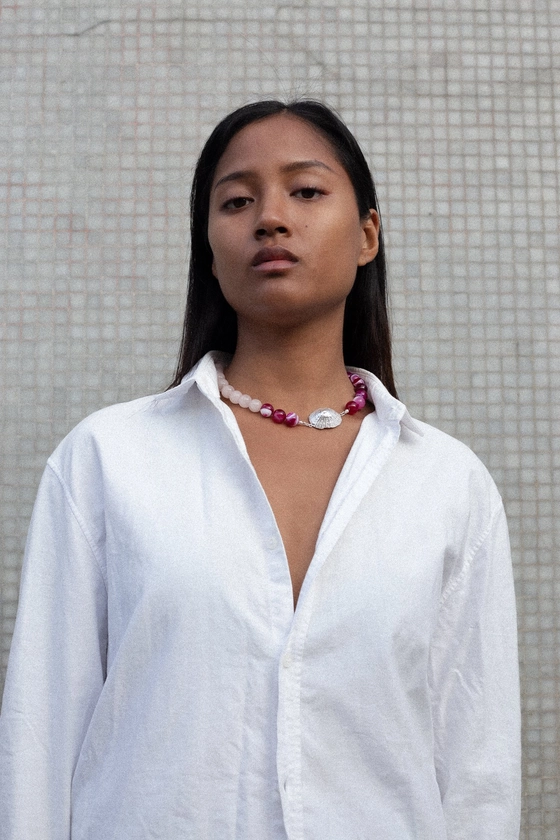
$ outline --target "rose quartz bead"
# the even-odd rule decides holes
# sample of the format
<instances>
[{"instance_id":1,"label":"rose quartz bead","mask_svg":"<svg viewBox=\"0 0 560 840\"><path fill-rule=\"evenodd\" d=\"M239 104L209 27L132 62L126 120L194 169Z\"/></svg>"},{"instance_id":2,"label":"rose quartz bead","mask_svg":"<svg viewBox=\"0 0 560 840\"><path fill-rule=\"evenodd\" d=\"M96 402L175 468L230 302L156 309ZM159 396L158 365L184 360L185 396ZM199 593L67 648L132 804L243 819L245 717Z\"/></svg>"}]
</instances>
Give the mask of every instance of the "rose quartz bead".
<instances>
[{"instance_id":1,"label":"rose quartz bead","mask_svg":"<svg viewBox=\"0 0 560 840\"><path fill-rule=\"evenodd\" d=\"M268 403L264 403L261 407L260 409L260 413L263 417L267 418L272 416L274 409L272 405Z\"/></svg>"},{"instance_id":2,"label":"rose quartz bead","mask_svg":"<svg viewBox=\"0 0 560 840\"><path fill-rule=\"evenodd\" d=\"M356 413L360 410L359 406L357 404L354 400L350 400L345 406L345 409L347 409L349 414L352 415Z\"/></svg>"},{"instance_id":3,"label":"rose quartz bead","mask_svg":"<svg viewBox=\"0 0 560 840\"><path fill-rule=\"evenodd\" d=\"M299 416L295 413L291 412L286 415L284 422L288 427L293 427L297 425L299 421Z\"/></svg>"},{"instance_id":4,"label":"rose quartz bead","mask_svg":"<svg viewBox=\"0 0 560 840\"><path fill-rule=\"evenodd\" d=\"M229 399L230 395L232 394L234 390L233 386L226 384L221 390L221 394L225 397L223 398Z\"/></svg>"},{"instance_id":5,"label":"rose quartz bead","mask_svg":"<svg viewBox=\"0 0 560 840\"><path fill-rule=\"evenodd\" d=\"M273 422L280 424L284 422L286 418L286 413L281 409L277 409L273 411L272 416Z\"/></svg>"},{"instance_id":6,"label":"rose quartz bead","mask_svg":"<svg viewBox=\"0 0 560 840\"><path fill-rule=\"evenodd\" d=\"M240 399L243 395L239 390L232 390L234 391L230 394L229 399L232 403L238 404Z\"/></svg>"},{"instance_id":7,"label":"rose quartz bead","mask_svg":"<svg viewBox=\"0 0 560 840\"><path fill-rule=\"evenodd\" d=\"M255 413L256 413L260 412L262 405L261 401L257 399L252 399L248 406L249 410Z\"/></svg>"},{"instance_id":8,"label":"rose quartz bead","mask_svg":"<svg viewBox=\"0 0 560 840\"><path fill-rule=\"evenodd\" d=\"M239 403L240 407L244 408L248 408L250 403L252 399L249 395L245 394L244 394L239 398Z\"/></svg>"}]
</instances>

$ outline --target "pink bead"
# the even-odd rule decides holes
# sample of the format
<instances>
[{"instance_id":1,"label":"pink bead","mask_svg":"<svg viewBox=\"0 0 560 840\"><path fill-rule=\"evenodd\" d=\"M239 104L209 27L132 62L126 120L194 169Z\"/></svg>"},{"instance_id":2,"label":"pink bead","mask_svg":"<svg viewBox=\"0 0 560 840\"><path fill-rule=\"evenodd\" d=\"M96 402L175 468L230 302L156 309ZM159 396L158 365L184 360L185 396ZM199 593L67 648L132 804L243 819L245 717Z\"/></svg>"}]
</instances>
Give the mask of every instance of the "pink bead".
<instances>
[{"instance_id":1,"label":"pink bead","mask_svg":"<svg viewBox=\"0 0 560 840\"><path fill-rule=\"evenodd\" d=\"M274 409L272 405L268 403L264 403L261 407L260 409L260 413L263 417L267 418L272 416Z\"/></svg>"},{"instance_id":2,"label":"pink bead","mask_svg":"<svg viewBox=\"0 0 560 840\"><path fill-rule=\"evenodd\" d=\"M367 388L365 384L363 385L359 385L355 386L355 392L357 393L364 392L362 393L367 393Z\"/></svg>"},{"instance_id":3,"label":"pink bead","mask_svg":"<svg viewBox=\"0 0 560 840\"><path fill-rule=\"evenodd\" d=\"M272 414L272 418L273 422L280 424L284 422L286 418L286 413L281 409L275 409Z\"/></svg>"},{"instance_id":4,"label":"pink bead","mask_svg":"<svg viewBox=\"0 0 560 840\"><path fill-rule=\"evenodd\" d=\"M354 400L351 400L345 405L345 409L347 409L349 414L352 415L356 413L360 410L360 408Z\"/></svg>"},{"instance_id":5,"label":"pink bead","mask_svg":"<svg viewBox=\"0 0 560 840\"><path fill-rule=\"evenodd\" d=\"M297 425L299 421L299 416L295 413L291 412L286 415L284 422L288 427L293 427Z\"/></svg>"},{"instance_id":6,"label":"pink bead","mask_svg":"<svg viewBox=\"0 0 560 840\"><path fill-rule=\"evenodd\" d=\"M359 375L354 373L349 376L350 382L354 385L360 384L364 384L363 380Z\"/></svg>"},{"instance_id":7,"label":"pink bead","mask_svg":"<svg viewBox=\"0 0 560 840\"><path fill-rule=\"evenodd\" d=\"M355 395L353 402L359 406L359 409L361 409L365 406L366 402L366 397L362 394L360 393Z\"/></svg>"}]
</instances>

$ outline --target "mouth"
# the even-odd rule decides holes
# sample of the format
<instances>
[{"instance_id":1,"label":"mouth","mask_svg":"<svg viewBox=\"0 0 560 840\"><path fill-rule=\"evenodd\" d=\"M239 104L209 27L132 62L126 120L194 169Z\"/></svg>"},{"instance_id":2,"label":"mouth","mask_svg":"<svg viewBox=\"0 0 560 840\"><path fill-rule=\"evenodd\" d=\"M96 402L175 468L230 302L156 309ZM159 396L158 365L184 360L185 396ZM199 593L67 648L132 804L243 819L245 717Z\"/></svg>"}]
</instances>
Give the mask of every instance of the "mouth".
<instances>
[{"instance_id":1,"label":"mouth","mask_svg":"<svg viewBox=\"0 0 560 840\"><path fill-rule=\"evenodd\" d=\"M287 269L291 267L298 262L298 258L288 250L282 247L277 246L275 247L269 247L261 249L256 253L251 263L252 267L259 271L275 271Z\"/></svg>"}]
</instances>

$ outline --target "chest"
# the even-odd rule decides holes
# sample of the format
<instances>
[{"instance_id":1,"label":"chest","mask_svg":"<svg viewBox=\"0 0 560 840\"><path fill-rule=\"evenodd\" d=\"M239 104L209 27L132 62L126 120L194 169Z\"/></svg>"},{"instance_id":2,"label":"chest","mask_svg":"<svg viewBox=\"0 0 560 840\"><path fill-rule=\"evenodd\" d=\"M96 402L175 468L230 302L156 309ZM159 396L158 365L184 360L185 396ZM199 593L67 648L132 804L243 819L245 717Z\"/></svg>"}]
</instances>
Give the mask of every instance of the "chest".
<instances>
[{"instance_id":1,"label":"chest","mask_svg":"<svg viewBox=\"0 0 560 840\"><path fill-rule=\"evenodd\" d=\"M250 459L271 507L282 538L289 566L295 605L306 573L313 556L318 535L333 491L359 430L362 417L348 417L338 428L322 431L300 427L294 429L266 422L238 408L235 413Z\"/></svg>"},{"instance_id":2,"label":"chest","mask_svg":"<svg viewBox=\"0 0 560 840\"><path fill-rule=\"evenodd\" d=\"M176 435L164 447L153 431L141 442L121 438L115 447L103 453L103 518L92 532L107 569L111 637L118 640L132 621L141 621L150 630L197 626L202 634L217 632L226 649L244 658L252 631L261 626L263 645L272 644L271 628L279 627L282 640L293 619L293 606L313 558L313 604L324 589L326 619L335 612L352 617L357 611L384 617L382 625L391 636L391 615L397 620L401 608L415 606L419 586L437 590L444 564L453 567L456 529L449 526L449 508L458 504L455 481L442 502L442 490L420 470L413 445L393 446L389 432L372 415L354 426L345 419L337 431L279 428L259 417L251 430L240 417L237 428L228 429L219 412L209 411L201 396L199 410L178 419ZM229 639L233 627L239 628L245 641Z\"/></svg>"}]
</instances>

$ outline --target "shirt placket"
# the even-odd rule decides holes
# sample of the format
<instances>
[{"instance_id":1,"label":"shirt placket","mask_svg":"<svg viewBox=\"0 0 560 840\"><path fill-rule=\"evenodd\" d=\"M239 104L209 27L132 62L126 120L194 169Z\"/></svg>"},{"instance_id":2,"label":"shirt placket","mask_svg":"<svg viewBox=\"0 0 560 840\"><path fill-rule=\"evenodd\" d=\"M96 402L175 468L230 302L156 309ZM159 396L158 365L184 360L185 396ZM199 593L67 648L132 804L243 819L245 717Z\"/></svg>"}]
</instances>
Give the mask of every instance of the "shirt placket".
<instances>
[{"instance_id":1,"label":"shirt placket","mask_svg":"<svg viewBox=\"0 0 560 840\"><path fill-rule=\"evenodd\" d=\"M345 470L335 489L320 532L315 552L301 589L296 610L292 611L292 591L285 552L277 526L272 515L270 526L263 535L263 546L269 557L269 587L271 610L271 628L281 652L278 667L277 744L277 775L287 840L304 840L302 759L301 694L305 641L313 610L315 578L351 519L354 512L389 457L399 438L402 411L393 408L384 412L376 433L362 436L359 448L349 469ZM239 429L221 403L207 391L207 395L217 406L254 476L258 480Z\"/></svg>"},{"instance_id":2,"label":"shirt placket","mask_svg":"<svg viewBox=\"0 0 560 840\"><path fill-rule=\"evenodd\" d=\"M289 840L304 840L303 810L302 745L301 712L301 687L304 665L304 650L308 627L312 619L315 587L314 582L320 570L351 518L361 500L376 478L397 442L400 431L399 419L395 416L376 439L367 438L360 449L360 458L355 458L354 465L332 499L334 511L333 515L325 517L326 527L320 533L315 554L309 568L301 590L293 620L280 659L278 672L277 763L278 779L286 832ZM364 471L363 464L367 459L368 466ZM352 487L351 495L346 491Z\"/></svg>"}]
</instances>

